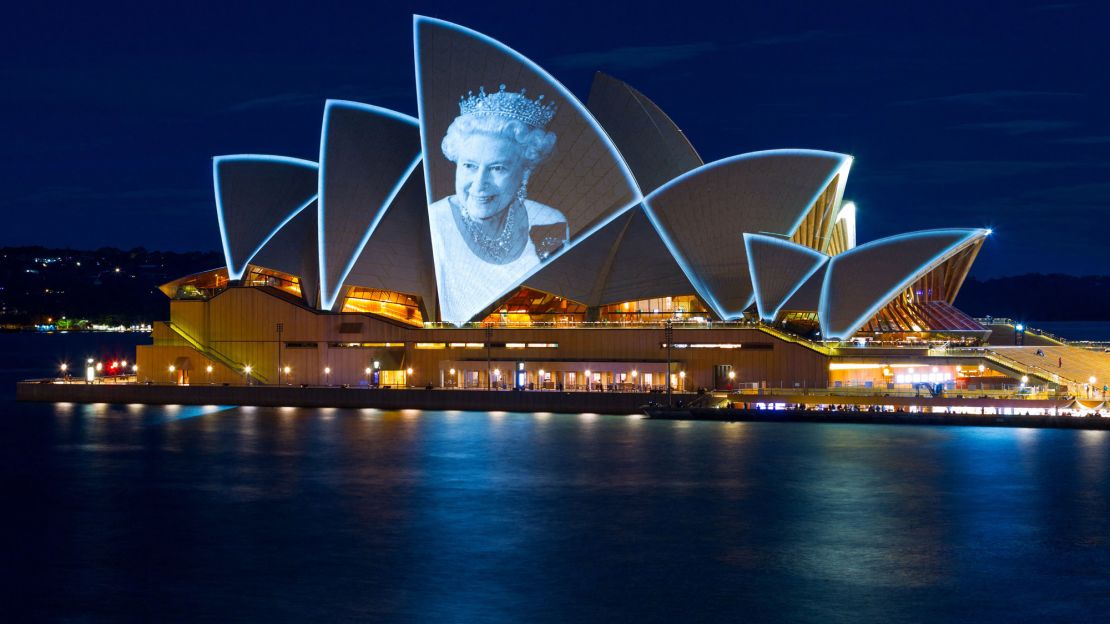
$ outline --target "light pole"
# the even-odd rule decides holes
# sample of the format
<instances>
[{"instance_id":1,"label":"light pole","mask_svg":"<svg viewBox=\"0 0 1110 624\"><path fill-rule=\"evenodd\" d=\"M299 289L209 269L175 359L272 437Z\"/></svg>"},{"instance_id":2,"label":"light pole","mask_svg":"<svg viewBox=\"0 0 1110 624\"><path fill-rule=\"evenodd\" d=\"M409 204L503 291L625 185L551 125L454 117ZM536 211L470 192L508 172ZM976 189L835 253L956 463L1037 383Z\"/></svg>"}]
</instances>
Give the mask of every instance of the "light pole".
<instances>
[{"instance_id":1,"label":"light pole","mask_svg":"<svg viewBox=\"0 0 1110 624\"><path fill-rule=\"evenodd\" d=\"M175 383L173 376L176 369L175 365L170 364L168 368L169 383Z\"/></svg>"},{"instance_id":2,"label":"light pole","mask_svg":"<svg viewBox=\"0 0 1110 624\"><path fill-rule=\"evenodd\" d=\"M244 373L245 385L250 386L251 384L250 380L250 376L252 371L252 365L247 365L243 367Z\"/></svg>"},{"instance_id":3,"label":"light pole","mask_svg":"<svg viewBox=\"0 0 1110 624\"><path fill-rule=\"evenodd\" d=\"M374 360L373 365L374 387L379 388L381 385L380 361Z\"/></svg>"},{"instance_id":4,"label":"light pole","mask_svg":"<svg viewBox=\"0 0 1110 624\"><path fill-rule=\"evenodd\" d=\"M371 367L366 367L364 370L365 378L367 386L367 388L369 388L370 382L370 375L372 371Z\"/></svg>"},{"instance_id":5,"label":"light pole","mask_svg":"<svg viewBox=\"0 0 1110 624\"><path fill-rule=\"evenodd\" d=\"M330 380L331 368L329 367L325 367L324 370L326 385L330 386Z\"/></svg>"},{"instance_id":6,"label":"light pole","mask_svg":"<svg viewBox=\"0 0 1110 624\"><path fill-rule=\"evenodd\" d=\"M63 379L64 380L68 380L68 371L67 373L68 366L65 362L60 365L60 369Z\"/></svg>"},{"instance_id":7,"label":"light pole","mask_svg":"<svg viewBox=\"0 0 1110 624\"><path fill-rule=\"evenodd\" d=\"M491 367L492 330L492 324L487 322L485 329L485 338L487 357L487 391L492 390Z\"/></svg>"},{"instance_id":8,"label":"light pole","mask_svg":"<svg viewBox=\"0 0 1110 624\"><path fill-rule=\"evenodd\" d=\"M685 391L685 383L686 371L679 371L679 391Z\"/></svg>"},{"instance_id":9,"label":"light pole","mask_svg":"<svg viewBox=\"0 0 1110 624\"><path fill-rule=\"evenodd\" d=\"M287 365L281 370L283 370L284 376L284 382L289 385L289 376L291 372L291 368Z\"/></svg>"},{"instance_id":10,"label":"light pole","mask_svg":"<svg viewBox=\"0 0 1110 624\"><path fill-rule=\"evenodd\" d=\"M633 380L633 386L635 390L639 390L638 371L634 369L631 373Z\"/></svg>"},{"instance_id":11,"label":"light pole","mask_svg":"<svg viewBox=\"0 0 1110 624\"><path fill-rule=\"evenodd\" d=\"M213 366L211 365L207 365L206 368L206 375L207 379L206 379L208 384L211 385L211 375L213 371Z\"/></svg>"},{"instance_id":12,"label":"light pole","mask_svg":"<svg viewBox=\"0 0 1110 624\"><path fill-rule=\"evenodd\" d=\"M671 353L673 338L673 328L671 320L668 319L665 324L665 337L667 348L667 356L666 383L667 403L668 407L672 407L671 367Z\"/></svg>"},{"instance_id":13,"label":"light pole","mask_svg":"<svg viewBox=\"0 0 1110 624\"><path fill-rule=\"evenodd\" d=\"M591 389L592 379L591 374L591 370L587 369L585 372L586 382L586 389L588 393Z\"/></svg>"},{"instance_id":14,"label":"light pole","mask_svg":"<svg viewBox=\"0 0 1110 624\"><path fill-rule=\"evenodd\" d=\"M406 370L406 386L412 387L413 385L412 380L412 376L414 371L412 367L408 367Z\"/></svg>"},{"instance_id":15,"label":"light pole","mask_svg":"<svg viewBox=\"0 0 1110 624\"><path fill-rule=\"evenodd\" d=\"M278 385L281 385L282 357L282 335L284 327L284 322L275 323L275 329L277 337L277 361L278 381Z\"/></svg>"},{"instance_id":16,"label":"light pole","mask_svg":"<svg viewBox=\"0 0 1110 624\"><path fill-rule=\"evenodd\" d=\"M538 372L538 379L537 379L540 391L544 390L544 382L545 370L541 368Z\"/></svg>"}]
</instances>

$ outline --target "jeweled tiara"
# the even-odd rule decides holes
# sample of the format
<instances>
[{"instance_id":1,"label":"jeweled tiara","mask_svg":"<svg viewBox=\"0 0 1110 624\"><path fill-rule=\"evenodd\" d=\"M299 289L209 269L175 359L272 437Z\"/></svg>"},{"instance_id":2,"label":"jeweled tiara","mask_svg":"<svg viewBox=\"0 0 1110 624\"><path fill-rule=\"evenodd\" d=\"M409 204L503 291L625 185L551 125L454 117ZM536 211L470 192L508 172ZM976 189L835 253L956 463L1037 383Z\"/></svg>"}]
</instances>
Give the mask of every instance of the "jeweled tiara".
<instances>
[{"instance_id":1,"label":"jeweled tiara","mask_svg":"<svg viewBox=\"0 0 1110 624\"><path fill-rule=\"evenodd\" d=\"M550 122L556 113L557 107L554 102L544 103L542 94L535 101L526 97L524 88L519 93L507 92L503 83L497 93L487 94L481 86L478 95L468 92L467 96L460 98L459 107L461 115L488 116L502 116L518 120L533 128L542 129Z\"/></svg>"}]
</instances>

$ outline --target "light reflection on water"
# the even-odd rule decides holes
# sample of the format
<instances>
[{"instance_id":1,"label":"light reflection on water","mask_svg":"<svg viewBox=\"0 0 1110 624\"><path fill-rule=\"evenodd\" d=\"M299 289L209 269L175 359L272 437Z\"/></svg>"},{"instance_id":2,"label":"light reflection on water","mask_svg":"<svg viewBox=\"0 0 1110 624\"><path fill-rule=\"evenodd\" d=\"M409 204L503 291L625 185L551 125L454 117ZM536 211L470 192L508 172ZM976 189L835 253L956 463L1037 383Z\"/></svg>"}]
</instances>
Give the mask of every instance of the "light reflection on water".
<instances>
[{"instance_id":1,"label":"light reflection on water","mask_svg":"<svg viewBox=\"0 0 1110 624\"><path fill-rule=\"evenodd\" d=\"M24 571L26 603L43 619L72 619L94 612L109 620L143 618L152 609L188 619L227 619L229 603L248 619L385 619L431 621L653 621L728 620L805 622L1022 620L1024 612L1067 621L1110 606L1110 437L1106 432L922 427L652 421L626 416L194 406L9 405L0 426L0 459L13 493L3 545Z\"/></svg>"}]
</instances>

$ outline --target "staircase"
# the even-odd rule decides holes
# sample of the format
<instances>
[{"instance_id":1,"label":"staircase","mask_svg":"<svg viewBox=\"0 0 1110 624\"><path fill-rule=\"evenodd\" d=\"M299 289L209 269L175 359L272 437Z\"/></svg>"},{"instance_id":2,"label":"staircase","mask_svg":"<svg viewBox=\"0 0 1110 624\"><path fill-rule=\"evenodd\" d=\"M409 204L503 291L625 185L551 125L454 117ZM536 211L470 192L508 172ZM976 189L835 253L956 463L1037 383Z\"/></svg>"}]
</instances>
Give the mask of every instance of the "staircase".
<instances>
[{"instance_id":1,"label":"staircase","mask_svg":"<svg viewBox=\"0 0 1110 624\"><path fill-rule=\"evenodd\" d=\"M189 346L209 359L219 363L231 370L237 373L241 373L244 369L244 365L215 349L205 346L178 326L168 321L162 323L173 332L178 337L185 341ZM253 368L249 376L258 383L263 384L267 383L267 378L259 373Z\"/></svg>"}]
</instances>

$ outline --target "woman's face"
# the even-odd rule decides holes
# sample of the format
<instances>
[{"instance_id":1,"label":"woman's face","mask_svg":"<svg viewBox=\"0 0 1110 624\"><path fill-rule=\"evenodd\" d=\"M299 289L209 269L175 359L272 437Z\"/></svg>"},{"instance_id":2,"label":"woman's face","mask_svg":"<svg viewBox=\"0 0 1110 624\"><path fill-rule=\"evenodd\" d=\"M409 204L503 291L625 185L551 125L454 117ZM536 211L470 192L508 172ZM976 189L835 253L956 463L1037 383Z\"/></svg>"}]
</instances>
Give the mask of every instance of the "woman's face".
<instances>
[{"instance_id":1,"label":"woman's face","mask_svg":"<svg viewBox=\"0 0 1110 624\"><path fill-rule=\"evenodd\" d=\"M477 133L462 141L458 150L455 185L456 199L461 202L472 218L483 219L493 217L508 208L515 199L522 183L525 171L522 150L513 140L499 136Z\"/></svg>"}]
</instances>

